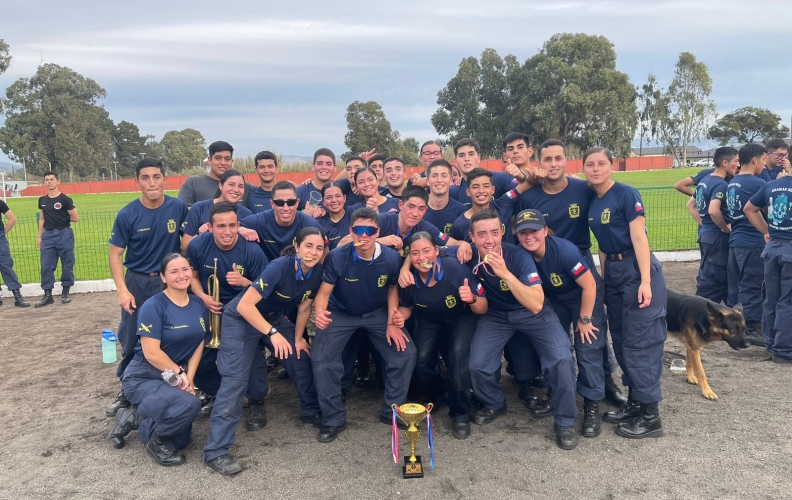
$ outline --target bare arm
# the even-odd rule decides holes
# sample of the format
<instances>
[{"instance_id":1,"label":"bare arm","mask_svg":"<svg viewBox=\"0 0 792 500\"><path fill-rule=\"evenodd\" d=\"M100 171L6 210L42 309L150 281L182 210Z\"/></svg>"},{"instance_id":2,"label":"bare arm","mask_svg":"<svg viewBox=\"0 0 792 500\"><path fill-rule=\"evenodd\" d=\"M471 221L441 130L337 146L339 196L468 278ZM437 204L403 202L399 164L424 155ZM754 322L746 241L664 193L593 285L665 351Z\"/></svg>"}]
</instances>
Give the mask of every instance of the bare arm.
<instances>
[{"instance_id":1,"label":"bare arm","mask_svg":"<svg viewBox=\"0 0 792 500\"><path fill-rule=\"evenodd\" d=\"M70 217L70 222L74 223L79 222L79 216L76 208L67 211Z\"/></svg>"},{"instance_id":2,"label":"bare arm","mask_svg":"<svg viewBox=\"0 0 792 500\"><path fill-rule=\"evenodd\" d=\"M170 369L177 373L181 370L181 367L174 362L161 348L161 341L155 338L139 336L144 356L149 363L155 368L161 372ZM199 348L203 346L203 342L201 342Z\"/></svg>"},{"instance_id":3,"label":"bare arm","mask_svg":"<svg viewBox=\"0 0 792 500\"><path fill-rule=\"evenodd\" d=\"M181 238L181 250L182 254L187 254L187 249L190 242L195 236L182 233Z\"/></svg>"},{"instance_id":4,"label":"bare arm","mask_svg":"<svg viewBox=\"0 0 792 500\"><path fill-rule=\"evenodd\" d=\"M44 213L45 212L41 211L38 223L38 234L37 241L36 245L38 249L40 249L43 235L44 231L44 224L45 220Z\"/></svg>"},{"instance_id":5,"label":"bare arm","mask_svg":"<svg viewBox=\"0 0 792 500\"><path fill-rule=\"evenodd\" d=\"M708 212L713 222L720 228L722 232L727 233L731 233L731 228L725 221L722 214L721 210L721 206L722 202L718 199L712 199L708 208Z\"/></svg>"},{"instance_id":6,"label":"bare arm","mask_svg":"<svg viewBox=\"0 0 792 500\"><path fill-rule=\"evenodd\" d=\"M674 188L681 193L690 196L694 195L693 191L688 187L694 185L694 181L692 177L689 176L675 183Z\"/></svg>"},{"instance_id":7,"label":"bare arm","mask_svg":"<svg viewBox=\"0 0 792 500\"><path fill-rule=\"evenodd\" d=\"M699 226L701 226L703 222L699 214L695 204L695 197L691 197L686 204L686 208L693 219L696 221Z\"/></svg>"},{"instance_id":8,"label":"bare arm","mask_svg":"<svg viewBox=\"0 0 792 500\"><path fill-rule=\"evenodd\" d=\"M637 259L641 282L638 292L638 300L640 309L646 307L651 303L652 296L651 289L651 275L650 252L648 240L645 229L645 217L639 216L629 224L630 232L630 236Z\"/></svg>"},{"instance_id":9,"label":"bare arm","mask_svg":"<svg viewBox=\"0 0 792 500\"><path fill-rule=\"evenodd\" d=\"M4 233L7 235L15 225L17 221L16 217L14 215L11 210L8 210L5 214L6 217L8 222L5 224Z\"/></svg>"},{"instance_id":10,"label":"bare arm","mask_svg":"<svg viewBox=\"0 0 792 500\"><path fill-rule=\"evenodd\" d=\"M127 313L132 314L136 306L135 299L126 286L124 276L124 269L122 260L125 249L110 244L108 253L109 255L109 263L111 274L117 290L118 299L118 303Z\"/></svg>"},{"instance_id":11,"label":"bare arm","mask_svg":"<svg viewBox=\"0 0 792 500\"><path fill-rule=\"evenodd\" d=\"M743 209L745 216L754 227L765 237L765 241L769 241L769 229L768 225L760 211L761 210L749 201Z\"/></svg>"}]
</instances>

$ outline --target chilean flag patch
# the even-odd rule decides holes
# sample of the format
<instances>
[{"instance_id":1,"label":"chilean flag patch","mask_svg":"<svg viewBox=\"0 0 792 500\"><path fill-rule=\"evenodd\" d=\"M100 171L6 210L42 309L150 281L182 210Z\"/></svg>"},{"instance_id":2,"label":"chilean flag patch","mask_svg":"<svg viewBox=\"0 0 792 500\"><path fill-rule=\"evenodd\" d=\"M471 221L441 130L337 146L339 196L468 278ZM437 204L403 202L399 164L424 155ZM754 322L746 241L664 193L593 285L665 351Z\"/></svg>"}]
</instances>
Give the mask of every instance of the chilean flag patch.
<instances>
[{"instance_id":1,"label":"chilean flag patch","mask_svg":"<svg viewBox=\"0 0 792 500\"><path fill-rule=\"evenodd\" d=\"M511 190L507 192L507 196L511 199L515 199L518 196L515 190Z\"/></svg>"},{"instance_id":2,"label":"chilean flag patch","mask_svg":"<svg viewBox=\"0 0 792 500\"><path fill-rule=\"evenodd\" d=\"M532 273L528 275L528 279L529 283L534 283L540 281L540 277L539 277L538 273Z\"/></svg>"},{"instance_id":3,"label":"chilean flag patch","mask_svg":"<svg viewBox=\"0 0 792 500\"><path fill-rule=\"evenodd\" d=\"M483 286L479 283L476 287L475 291L476 295L481 296L484 294L484 290Z\"/></svg>"},{"instance_id":4,"label":"chilean flag patch","mask_svg":"<svg viewBox=\"0 0 792 500\"><path fill-rule=\"evenodd\" d=\"M635 211L638 212L642 211L643 209L642 205L640 202L636 202L635 207Z\"/></svg>"},{"instance_id":5,"label":"chilean flag patch","mask_svg":"<svg viewBox=\"0 0 792 500\"><path fill-rule=\"evenodd\" d=\"M576 276L583 272L585 268L584 267L581 263L577 263L577 265L572 270L574 275Z\"/></svg>"}]
</instances>

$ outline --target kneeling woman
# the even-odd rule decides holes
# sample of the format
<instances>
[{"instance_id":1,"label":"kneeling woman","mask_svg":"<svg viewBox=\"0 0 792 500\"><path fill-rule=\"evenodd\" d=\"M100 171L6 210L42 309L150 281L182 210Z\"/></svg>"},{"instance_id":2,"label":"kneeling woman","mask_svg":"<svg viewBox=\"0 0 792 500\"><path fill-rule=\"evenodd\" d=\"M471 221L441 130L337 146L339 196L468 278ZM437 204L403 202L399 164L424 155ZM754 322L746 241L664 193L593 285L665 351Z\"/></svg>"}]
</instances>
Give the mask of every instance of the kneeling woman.
<instances>
[{"instance_id":1,"label":"kneeling woman","mask_svg":"<svg viewBox=\"0 0 792 500\"><path fill-rule=\"evenodd\" d=\"M599 254L605 288L609 323L615 355L624 372L623 382L629 389L628 402L621 409L605 413L603 418L606 422L618 424L616 431L618 435L629 438L659 437L663 435L658 405L662 399L661 382L663 367L663 346L667 336L666 313L667 291L661 264L649 250L643 202L637 190L630 186L611 180L613 156L606 148L596 147L588 150L583 156L584 172L587 180L597 192L589 207L589 225L599 244Z\"/></svg>"},{"instance_id":2,"label":"kneeling woman","mask_svg":"<svg viewBox=\"0 0 792 500\"><path fill-rule=\"evenodd\" d=\"M209 436L204 451L204 460L213 469L223 474L235 474L243 469L229 454L241 416L251 368L262 337L267 348L279 359L296 386L300 401L300 421L320 427L321 416L313 380L310 350L304 336L314 297L322 281L323 267L321 263L325 245L325 236L318 228L306 227L297 234L294 246L283 252L288 254L272 261L250 287L227 305L222 316L222 337L218 352L217 367L222 379L210 420ZM289 321L284 314L296 307L297 313L295 324Z\"/></svg>"},{"instance_id":3,"label":"kneeling woman","mask_svg":"<svg viewBox=\"0 0 792 500\"><path fill-rule=\"evenodd\" d=\"M406 321L413 313L417 319L415 332L413 336L417 351L416 376L417 385L425 392L424 396L431 400L443 396L443 385L437 373L437 353L442 344L448 346L449 415L453 423L453 436L458 439L466 439L470 433L471 403L470 399L471 379L469 368L471 343L479 315L487 312L488 305L483 288L470 269L462 264L454 257L442 255L431 234L423 231L413 234L409 241L409 256L416 284L400 289L400 309Z\"/></svg>"},{"instance_id":4,"label":"kneeling woman","mask_svg":"<svg viewBox=\"0 0 792 500\"><path fill-rule=\"evenodd\" d=\"M580 431L584 437L597 437L601 432L599 401L605 397L605 375L602 361L606 345L607 317L603 302L604 292L601 280L597 274L590 271L586 259L576 245L564 239L551 235L541 211L529 209L519 213L516 219L516 231L520 245L533 256L546 295L565 330L572 326L575 333L573 342L578 366L577 393L584 397L584 420Z\"/></svg>"},{"instance_id":5,"label":"kneeling woman","mask_svg":"<svg viewBox=\"0 0 792 500\"><path fill-rule=\"evenodd\" d=\"M161 278L166 287L164 291L152 297L141 306L138 317L139 327L137 334L139 338L134 357L125 371L122 380L124 394L135 407L140 419L138 433L148 452L161 466L182 465L186 458L179 450L186 447L190 439L192 424L200 409L200 400L194 395L193 380L201 358L206 332L207 312L202 301L186 292L192 280L192 271L186 258L179 253L170 253L162 260L160 271ZM173 386L163 380L162 373L168 369L179 375L179 384Z\"/></svg>"}]
</instances>

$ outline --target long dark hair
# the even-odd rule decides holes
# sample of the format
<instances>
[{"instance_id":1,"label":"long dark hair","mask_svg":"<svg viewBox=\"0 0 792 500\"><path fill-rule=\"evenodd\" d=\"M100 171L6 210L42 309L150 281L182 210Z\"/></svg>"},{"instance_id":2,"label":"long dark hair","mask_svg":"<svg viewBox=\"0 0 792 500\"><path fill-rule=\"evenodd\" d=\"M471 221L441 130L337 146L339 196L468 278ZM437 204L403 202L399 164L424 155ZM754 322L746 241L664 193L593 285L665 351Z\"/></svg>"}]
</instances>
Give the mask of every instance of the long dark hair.
<instances>
[{"instance_id":1,"label":"long dark hair","mask_svg":"<svg viewBox=\"0 0 792 500\"><path fill-rule=\"evenodd\" d=\"M166 255L161 262L159 273L161 277L165 274L167 266L173 261L179 258L183 258L188 261L187 257L179 252L173 252ZM162 286L162 290L167 289L167 285L163 282Z\"/></svg>"},{"instance_id":2,"label":"long dark hair","mask_svg":"<svg viewBox=\"0 0 792 500\"><path fill-rule=\"evenodd\" d=\"M438 257L444 257L448 255L444 252L444 247L439 247L436 239L433 234L426 231L420 231L415 233L409 238L408 242L408 246L412 247L413 243L419 240L425 240L431 243L435 248L439 248L439 252Z\"/></svg>"},{"instance_id":3,"label":"long dark hair","mask_svg":"<svg viewBox=\"0 0 792 500\"><path fill-rule=\"evenodd\" d=\"M324 233L321 229L314 227L304 227L297 235L294 240L292 245L287 245L280 253L281 256L296 256L296 247L300 245L304 241L307 236L313 235L317 235L321 237L323 241L326 241L326 237Z\"/></svg>"}]
</instances>

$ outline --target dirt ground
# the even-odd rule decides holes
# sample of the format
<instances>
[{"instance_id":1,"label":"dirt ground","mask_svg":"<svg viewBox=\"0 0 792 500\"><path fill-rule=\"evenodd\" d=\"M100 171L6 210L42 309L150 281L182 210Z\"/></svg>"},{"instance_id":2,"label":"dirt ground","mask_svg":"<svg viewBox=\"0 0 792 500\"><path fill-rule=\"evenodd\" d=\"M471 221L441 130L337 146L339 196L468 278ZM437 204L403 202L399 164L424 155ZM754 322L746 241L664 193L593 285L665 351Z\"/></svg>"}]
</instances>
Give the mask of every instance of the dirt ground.
<instances>
[{"instance_id":1,"label":"dirt ground","mask_svg":"<svg viewBox=\"0 0 792 500\"><path fill-rule=\"evenodd\" d=\"M703 351L704 367L719 401L704 400L697 388L666 369L663 382L665 399L661 406L665 438L630 442L613 434L613 426L604 423L601 437L583 440L575 451L562 451L554 445L551 419L534 421L519 400L511 376L504 375L502 383L507 395L509 414L486 427L473 426L473 435L466 441L454 440L445 408L436 415L436 467L421 480L405 481L390 455L390 428L378 422L379 389L351 389L348 428L333 444L318 444L313 427L298 423L297 398L290 382L270 376L273 392L268 404L269 426L255 433L240 430L233 453L246 469L234 478L221 477L202 464L201 451L207 435L208 420L197 420L185 466L168 469L157 466L146 454L133 431L124 450L114 450L105 439L112 422L103 415L119 388L114 367L101 363L100 333L103 328L117 328L119 313L114 292L75 296L72 305L57 304L40 310L0 306L0 343L0 498L237 498L253 495L266 498L334 499L559 498L792 498L790 423L792 368L767 362L768 355L761 347L735 351L722 342ZM667 263L665 267L669 288L692 293L696 263ZM666 368L672 359L685 356L681 343L670 339L666 345ZM424 433L420 442L424 461L429 462Z\"/></svg>"}]
</instances>

